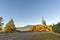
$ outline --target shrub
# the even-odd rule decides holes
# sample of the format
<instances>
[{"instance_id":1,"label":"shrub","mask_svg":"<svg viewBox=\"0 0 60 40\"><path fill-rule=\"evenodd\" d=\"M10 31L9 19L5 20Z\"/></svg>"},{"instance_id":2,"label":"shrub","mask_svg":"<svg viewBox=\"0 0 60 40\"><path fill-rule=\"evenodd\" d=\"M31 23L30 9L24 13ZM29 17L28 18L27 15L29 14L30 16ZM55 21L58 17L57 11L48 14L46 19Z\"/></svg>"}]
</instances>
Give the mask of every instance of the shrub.
<instances>
[{"instance_id":1,"label":"shrub","mask_svg":"<svg viewBox=\"0 0 60 40\"><path fill-rule=\"evenodd\" d=\"M55 25L53 25L53 31L59 33L60 33L60 23L59 23Z\"/></svg>"}]
</instances>

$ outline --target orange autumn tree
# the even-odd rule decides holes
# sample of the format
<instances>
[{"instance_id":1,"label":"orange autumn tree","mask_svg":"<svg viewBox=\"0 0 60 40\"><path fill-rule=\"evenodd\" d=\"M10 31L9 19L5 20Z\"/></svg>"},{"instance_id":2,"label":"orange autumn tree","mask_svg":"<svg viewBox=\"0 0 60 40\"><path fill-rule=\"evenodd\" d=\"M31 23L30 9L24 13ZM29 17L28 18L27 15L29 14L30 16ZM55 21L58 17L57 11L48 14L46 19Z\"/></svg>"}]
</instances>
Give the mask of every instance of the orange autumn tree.
<instances>
[{"instance_id":1,"label":"orange autumn tree","mask_svg":"<svg viewBox=\"0 0 60 40\"><path fill-rule=\"evenodd\" d=\"M42 18L42 24L38 24L36 25L31 28L30 27L30 31L52 31L52 25L47 25L45 20Z\"/></svg>"}]
</instances>

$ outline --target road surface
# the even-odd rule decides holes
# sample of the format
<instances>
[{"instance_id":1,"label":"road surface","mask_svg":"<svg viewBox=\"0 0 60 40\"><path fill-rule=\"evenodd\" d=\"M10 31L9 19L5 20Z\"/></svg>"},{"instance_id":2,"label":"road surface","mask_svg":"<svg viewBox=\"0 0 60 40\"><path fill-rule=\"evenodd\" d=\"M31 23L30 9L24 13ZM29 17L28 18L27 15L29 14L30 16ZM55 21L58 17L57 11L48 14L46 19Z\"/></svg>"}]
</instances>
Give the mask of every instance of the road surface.
<instances>
[{"instance_id":1,"label":"road surface","mask_svg":"<svg viewBox=\"0 0 60 40\"><path fill-rule=\"evenodd\" d=\"M32 37L33 36L36 34L39 34L39 32L24 32L26 33L22 32L18 32L20 33L12 33L4 34L0 34L0 40L30 40Z\"/></svg>"}]
</instances>

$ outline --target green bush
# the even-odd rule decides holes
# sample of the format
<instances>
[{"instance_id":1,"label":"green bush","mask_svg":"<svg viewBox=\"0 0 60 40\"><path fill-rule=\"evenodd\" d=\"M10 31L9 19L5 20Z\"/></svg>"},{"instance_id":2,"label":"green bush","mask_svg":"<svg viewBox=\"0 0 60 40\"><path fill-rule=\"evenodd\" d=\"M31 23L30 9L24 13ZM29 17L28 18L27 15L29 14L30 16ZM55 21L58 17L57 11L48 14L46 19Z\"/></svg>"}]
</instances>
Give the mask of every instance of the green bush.
<instances>
[{"instance_id":1,"label":"green bush","mask_svg":"<svg viewBox=\"0 0 60 40\"><path fill-rule=\"evenodd\" d=\"M60 33L60 23L53 25L53 28L52 28L54 32Z\"/></svg>"}]
</instances>

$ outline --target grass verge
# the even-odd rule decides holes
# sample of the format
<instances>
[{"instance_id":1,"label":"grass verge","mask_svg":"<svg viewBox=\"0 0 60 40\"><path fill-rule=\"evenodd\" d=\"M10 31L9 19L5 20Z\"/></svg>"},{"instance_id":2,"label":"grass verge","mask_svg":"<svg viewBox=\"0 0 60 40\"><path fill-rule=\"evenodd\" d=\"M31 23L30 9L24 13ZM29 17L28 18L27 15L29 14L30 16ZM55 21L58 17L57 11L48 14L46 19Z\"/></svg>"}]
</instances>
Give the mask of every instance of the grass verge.
<instances>
[{"instance_id":1,"label":"grass verge","mask_svg":"<svg viewBox=\"0 0 60 40\"><path fill-rule=\"evenodd\" d=\"M42 33L38 34L34 36L33 36L31 40L60 40L60 36L55 35L57 34L49 33Z\"/></svg>"}]
</instances>

